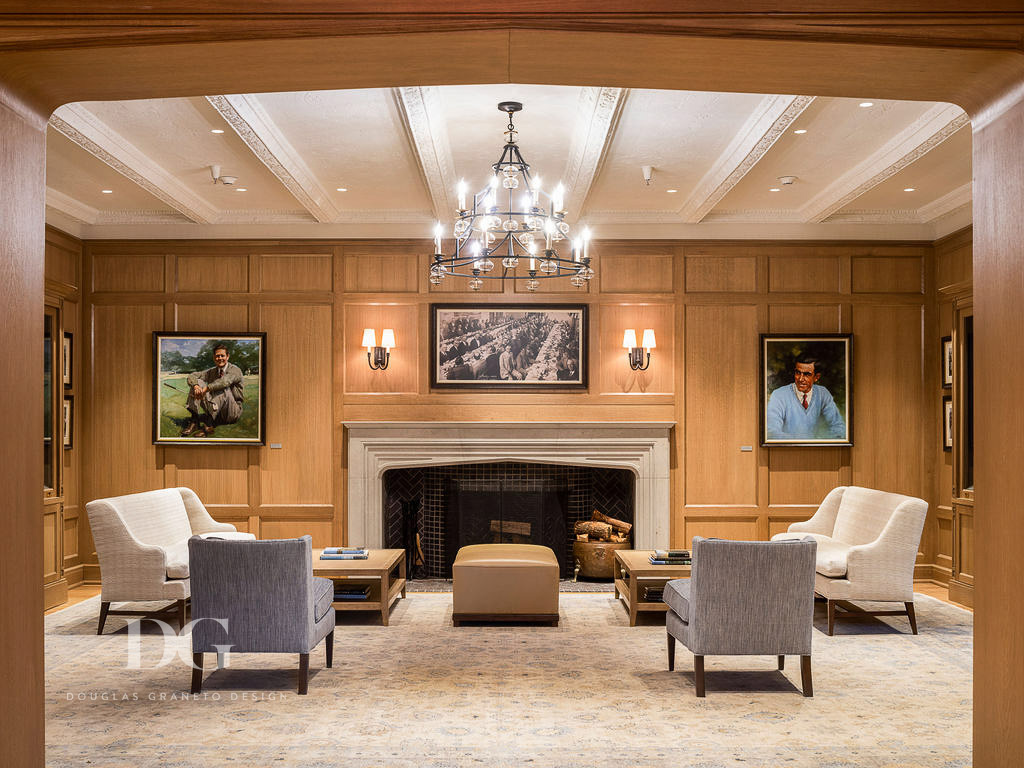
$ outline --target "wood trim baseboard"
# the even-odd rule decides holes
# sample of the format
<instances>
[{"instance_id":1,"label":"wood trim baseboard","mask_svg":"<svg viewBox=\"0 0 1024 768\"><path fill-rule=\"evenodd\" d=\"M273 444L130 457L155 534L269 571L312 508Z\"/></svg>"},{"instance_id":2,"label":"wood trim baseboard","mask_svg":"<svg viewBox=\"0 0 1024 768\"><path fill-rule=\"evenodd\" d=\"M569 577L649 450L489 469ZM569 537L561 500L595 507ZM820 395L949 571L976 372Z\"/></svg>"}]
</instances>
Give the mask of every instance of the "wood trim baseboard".
<instances>
[{"instance_id":1,"label":"wood trim baseboard","mask_svg":"<svg viewBox=\"0 0 1024 768\"><path fill-rule=\"evenodd\" d=\"M949 595L949 599L954 602L959 603L969 608L974 609L974 587L952 579L948 583Z\"/></svg>"}]
</instances>

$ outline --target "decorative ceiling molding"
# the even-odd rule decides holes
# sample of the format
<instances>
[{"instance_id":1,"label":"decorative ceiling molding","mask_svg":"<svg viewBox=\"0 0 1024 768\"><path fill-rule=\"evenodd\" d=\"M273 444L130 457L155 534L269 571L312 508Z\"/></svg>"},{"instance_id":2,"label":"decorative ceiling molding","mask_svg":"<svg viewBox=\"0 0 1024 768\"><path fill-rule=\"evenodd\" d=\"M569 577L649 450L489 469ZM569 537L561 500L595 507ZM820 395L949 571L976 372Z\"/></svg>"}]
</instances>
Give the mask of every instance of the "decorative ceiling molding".
<instances>
[{"instance_id":1,"label":"decorative ceiling molding","mask_svg":"<svg viewBox=\"0 0 1024 768\"><path fill-rule=\"evenodd\" d=\"M318 222L326 223L336 221L341 213L331 198L330 194L321 184L260 103L256 94L206 96L207 100L224 118L260 161L267 167L289 192Z\"/></svg>"},{"instance_id":2,"label":"decorative ceiling molding","mask_svg":"<svg viewBox=\"0 0 1024 768\"><path fill-rule=\"evenodd\" d=\"M150 211L138 210L136 211L104 211L99 213L97 220L91 223L95 225L125 225L148 224L193 224L187 218L177 212L156 210Z\"/></svg>"},{"instance_id":3,"label":"decorative ceiling molding","mask_svg":"<svg viewBox=\"0 0 1024 768\"><path fill-rule=\"evenodd\" d=\"M919 118L883 146L823 190L800 209L801 217L807 222L819 222L823 221L871 189L908 166L945 141L969 122L968 116L957 106L945 104L935 104Z\"/></svg>"},{"instance_id":4,"label":"decorative ceiling molding","mask_svg":"<svg viewBox=\"0 0 1024 768\"><path fill-rule=\"evenodd\" d=\"M431 198L433 209L433 218L442 221L450 219L456 209L457 202L454 195L456 186L455 167L439 92L437 87L408 87L393 89L394 100L403 125L409 146L417 160L422 181Z\"/></svg>"},{"instance_id":5,"label":"decorative ceiling molding","mask_svg":"<svg viewBox=\"0 0 1024 768\"><path fill-rule=\"evenodd\" d=\"M99 210L77 200L51 187L46 187L45 206L59 212L83 224L94 224L100 217Z\"/></svg>"},{"instance_id":6,"label":"decorative ceiling molding","mask_svg":"<svg viewBox=\"0 0 1024 768\"><path fill-rule=\"evenodd\" d=\"M973 199L972 188L972 183L968 182L918 209L920 220L924 222L930 222L947 215L971 203Z\"/></svg>"},{"instance_id":7,"label":"decorative ceiling molding","mask_svg":"<svg viewBox=\"0 0 1024 768\"><path fill-rule=\"evenodd\" d=\"M191 191L159 165L155 163L123 136L107 125L81 104L71 104L60 107L51 117L49 123L59 132L109 166L194 222L204 224L212 223L217 219L218 211Z\"/></svg>"},{"instance_id":8,"label":"decorative ceiling molding","mask_svg":"<svg viewBox=\"0 0 1024 768\"><path fill-rule=\"evenodd\" d=\"M795 211L780 209L726 209L711 212L702 219L702 223L733 223L756 224L762 223L773 224L784 223L788 224L804 222Z\"/></svg>"},{"instance_id":9,"label":"decorative ceiling molding","mask_svg":"<svg viewBox=\"0 0 1024 768\"><path fill-rule=\"evenodd\" d=\"M701 180L697 184L679 211L679 215L686 223L700 223L726 195L760 160L796 119L815 99L811 96L768 95L764 97L730 143Z\"/></svg>"},{"instance_id":10,"label":"decorative ceiling molding","mask_svg":"<svg viewBox=\"0 0 1024 768\"><path fill-rule=\"evenodd\" d=\"M566 198L580 214L584 211L591 187L604 162L628 94L628 89L603 87L582 88L576 112L576 118L563 178L566 190Z\"/></svg>"},{"instance_id":11,"label":"decorative ceiling molding","mask_svg":"<svg viewBox=\"0 0 1024 768\"><path fill-rule=\"evenodd\" d=\"M681 224L678 213L673 210L650 211L634 210L591 210L586 213L588 223L593 224L607 223L624 224Z\"/></svg>"},{"instance_id":12,"label":"decorative ceiling molding","mask_svg":"<svg viewBox=\"0 0 1024 768\"><path fill-rule=\"evenodd\" d=\"M923 223L916 209L867 209L863 210L849 210L834 214L827 219L827 223L859 223L882 224L918 224Z\"/></svg>"}]
</instances>

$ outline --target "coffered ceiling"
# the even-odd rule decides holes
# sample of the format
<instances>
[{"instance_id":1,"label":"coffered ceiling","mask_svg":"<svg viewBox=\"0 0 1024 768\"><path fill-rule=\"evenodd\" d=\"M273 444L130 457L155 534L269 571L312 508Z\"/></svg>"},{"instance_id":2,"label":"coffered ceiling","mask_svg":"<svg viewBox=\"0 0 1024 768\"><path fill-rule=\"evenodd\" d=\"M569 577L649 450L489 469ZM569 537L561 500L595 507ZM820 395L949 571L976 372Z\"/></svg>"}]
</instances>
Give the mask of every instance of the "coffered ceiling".
<instances>
[{"instance_id":1,"label":"coffered ceiling","mask_svg":"<svg viewBox=\"0 0 1024 768\"><path fill-rule=\"evenodd\" d=\"M449 226L455 207L455 184L464 178L474 191L485 184L504 143L505 115L496 109L498 101L517 100L526 106L515 118L520 150L546 189L563 182L570 221L588 224L596 237L717 238L749 237L935 239L970 223L971 190L970 125L962 109L946 104L794 96L504 84L230 95L65 105L51 117L47 143L47 221L73 234L90 238L186 237L429 237L435 219ZM236 179L234 184L214 183L211 166ZM644 183L643 166L653 167L650 183Z\"/></svg>"}]
</instances>

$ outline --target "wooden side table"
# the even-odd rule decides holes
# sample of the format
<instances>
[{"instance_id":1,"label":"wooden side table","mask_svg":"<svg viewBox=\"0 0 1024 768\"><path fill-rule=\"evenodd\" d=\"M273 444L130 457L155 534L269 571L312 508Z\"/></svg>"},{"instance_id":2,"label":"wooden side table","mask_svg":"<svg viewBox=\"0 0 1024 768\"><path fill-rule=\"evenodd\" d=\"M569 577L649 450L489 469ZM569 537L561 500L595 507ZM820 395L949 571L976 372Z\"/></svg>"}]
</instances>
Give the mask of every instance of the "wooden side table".
<instances>
[{"instance_id":1,"label":"wooden side table","mask_svg":"<svg viewBox=\"0 0 1024 768\"><path fill-rule=\"evenodd\" d=\"M406 561L404 549L392 549L370 550L367 559L361 560L319 559L324 549L313 549L313 576L325 577L347 586L370 585L370 592L366 600L355 600L335 601L332 604L336 611L379 611L383 625L388 626L391 605L400 597L406 597Z\"/></svg>"},{"instance_id":2,"label":"wooden side table","mask_svg":"<svg viewBox=\"0 0 1024 768\"><path fill-rule=\"evenodd\" d=\"M669 608L663 601L655 602L642 601L640 595L640 587L659 587L673 579L690 577L691 565L655 565L650 563L651 550L620 550L615 552L615 570L614 595L616 599L621 599L629 613L629 625L635 627L638 612L666 612Z\"/></svg>"}]
</instances>

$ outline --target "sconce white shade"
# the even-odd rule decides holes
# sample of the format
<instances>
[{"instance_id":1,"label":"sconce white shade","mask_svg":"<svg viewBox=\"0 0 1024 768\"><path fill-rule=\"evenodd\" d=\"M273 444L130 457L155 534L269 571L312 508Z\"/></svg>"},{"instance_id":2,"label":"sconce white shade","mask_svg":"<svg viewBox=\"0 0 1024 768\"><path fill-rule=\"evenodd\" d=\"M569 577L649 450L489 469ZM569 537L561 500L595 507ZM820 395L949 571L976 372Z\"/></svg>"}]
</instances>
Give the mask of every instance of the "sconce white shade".
<instances>
[{"instance_id":1,"label":"sconce white shade","mask_svg":"<svg viewBox=\"0 0 1024 768\"><path fill-rule=\"evenodd\" d=\"M395 347L395 338L393 329L382 329L381 346L387 349L391 349Z\"/></svg>"},{"instance_id":2,"label":"sconce white shade","mask_svg":"<svg viewBox=\"0 0 1024 768\"><path fill-rule=\"evenodd\" d=\"M375 332L373 328L368 328L363 331L362 346L368 349L368 350L377 346Z\"/></svg>"},{"instance_id":3,"label":"sconce white shade","mask_svg":"<svg viewBox=\"0 0 1024 768\"><path fill-rule=\"evenodd\" d=\"M645 329L643 332L641 347L648 350L656 348L655 334L653 329Z\"/></svg>"},{"instance_id":4,"label":"sconce white shade","mask_svg":"<svg viewBox=\"0 0 1024 768\"><path fill-rule=\"evenodd\" d=\"M628 349L636 348L637 346L636 333L634 329L628 329L624 331L623 344L623 348Z\"/></svg>"}]
</instances>

